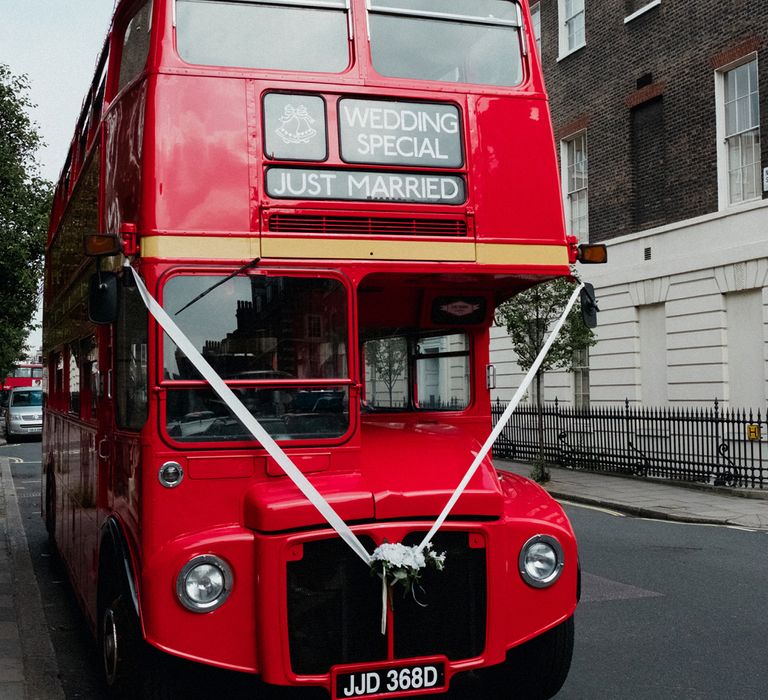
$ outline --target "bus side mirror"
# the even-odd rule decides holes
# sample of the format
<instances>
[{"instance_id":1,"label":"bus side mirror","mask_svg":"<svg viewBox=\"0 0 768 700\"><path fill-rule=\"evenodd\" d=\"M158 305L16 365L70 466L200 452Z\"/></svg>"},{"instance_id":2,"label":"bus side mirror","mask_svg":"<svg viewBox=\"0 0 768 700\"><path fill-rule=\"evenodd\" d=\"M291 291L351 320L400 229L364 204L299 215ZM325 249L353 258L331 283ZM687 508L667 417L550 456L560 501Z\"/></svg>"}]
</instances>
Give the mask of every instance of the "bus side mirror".
<instances>
[{"instance_id":1,"label":"bus side mirror","mask_svg":"<svg viewBox=\"0 0 768 700\"><path fill-rule=\"evenodd\" d=\"M88 307L88 316L90 321L96 324L102 325L114 323L118 316L118 279L116 273L98 271L91 276L89 282Z\"/></svg>"},{"instance_id":2,"label":"bus side mirror","mask_svg":"<svg viewBox=\"0 0 768 700\"><path fill-rule=\"evenodd\" d=\"M582 319L586 327L592 329L597 326L597 314L599 310L595 296L594 286L589 283L585 283L580 293L580 302Z\"/></svg>"}]
</instances>

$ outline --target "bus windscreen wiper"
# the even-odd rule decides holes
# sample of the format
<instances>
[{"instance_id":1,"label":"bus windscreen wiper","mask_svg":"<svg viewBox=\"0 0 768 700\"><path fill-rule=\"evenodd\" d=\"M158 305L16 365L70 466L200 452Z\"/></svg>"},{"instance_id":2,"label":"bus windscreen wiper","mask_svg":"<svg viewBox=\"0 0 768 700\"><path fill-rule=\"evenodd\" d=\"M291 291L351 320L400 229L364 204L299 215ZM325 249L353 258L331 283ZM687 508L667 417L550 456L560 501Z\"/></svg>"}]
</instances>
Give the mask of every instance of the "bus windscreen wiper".
<instances>
[{"instance_id":1,"label":"bus windscreen wiper","mask_svg":"<svg viewBox=\"0 0 768 700\"><path fill-rule=\"evenodd\" d=\"M183 311L188 308L201 299L220 286L246 270L256 265L260 262L260 258L256 258L241 267L226 277L212 285L198 295L184 306L177 311L174 315L178 315Z\"/></svg>"}]
</instances>

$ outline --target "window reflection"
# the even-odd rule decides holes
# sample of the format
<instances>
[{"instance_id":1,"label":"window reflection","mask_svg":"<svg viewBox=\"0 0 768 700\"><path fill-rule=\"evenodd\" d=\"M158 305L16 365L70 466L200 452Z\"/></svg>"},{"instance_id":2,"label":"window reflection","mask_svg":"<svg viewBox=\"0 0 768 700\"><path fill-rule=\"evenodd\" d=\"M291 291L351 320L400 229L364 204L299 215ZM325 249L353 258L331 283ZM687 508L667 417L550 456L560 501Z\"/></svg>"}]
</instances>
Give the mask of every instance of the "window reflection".
<instances>
[{"instance_id":1,"label":"window reflection","mask_svg":"<svg viewBox=\"0 0 768 700\"><path fill-rule=\"evenodd\" d=\"M347 305L345 288L338 280L257 274L236 276L223 282L224 276L188 275L172 277L165 286L163 304L180 328L222 379L233 383L229 386L259 422L276 440L321 439L337 438L345 434L349 425L349 393L347 388L332 384L317 384L317 380L348 380L347 345ZM166 402L166 427L169 435L179 442L250 441L254 439L211 388L202 386L168 390ZM202 379L183 352L166 335L163 347L165 380L195 381ZM311 386L299 386L299 380L314 380ZM242 382L259 383L255 386L242 386Z\"/></svg>"},{"instance_id":2,"label":"window reflection","mask_svg":"<svg viewBox=\"0 0 768 700\"><path fill-rule=\"evenodd\" d=\"M463 334L450 334L419 339L417 347L416 362L416 375L418 391L418 405L421 409L444 410L461 410L469 406L469 349L467 336Z\"/></svg>"},{"instance_id":3,"label":"window reflection","mask_svg":"<svg viewBox=\"0 0 768 700\"><path fill-rule=\"evenodd\" d=\"M412 337L394 335L367 341L364 346L366 369L366 386L364 410L441 410L454 411L463 410L470 405L470 370L469 337L463 333L435 334L426 336Z\"/></svg>"},{"instance_id":4,"label":"window reflection","mask_svg":"<svg viewBox=\"0 0 768 700\"><path fill-rule=\"evenodd\" d=\"M342 72L349 64L348 25L345 0L325 0L321 3L280 1L276 2L234 2L198 0L178 0L176 5L177 17L177 42L179 54L183 60L194 64L251 68L292 70L314 72Z\"/></svg>"},{"instance_id":5,"label":"window reflection","mask_svg":"<svg viewBox=\"0 0 768 700\"><path fill-rule=\"evenodd\" d=\"M68 408L69 412L75 415L79 415L80 411L80 349L77 344L70 345L69 366L69 404Z\"/></svg>"},{"instance_id":6,"label":"window reflection","mask_svg":"<svg viewBox=\"0 0 768 700\"><path fill-rule=\"evenodd\" d=\"M176 315L178 310L222 278L207 276L176 276L165 286L164 307L222 379L252 381L295 379L347 378L347 348L346 295L342 284L335 280L257 275L234 277ZM167 336L164 345L164 372L166 380L201 380L189 361Z\"/></svg>"},{"instance_id":7,"label":"window reflection","mask_svg":"<svg viewBox=\"0 0 768 700\"><path fill-rule=\"evenodd\" d=\"M233 389L233 391L266 431L276 440L317 439L337 438L345 433L349 424L348 389L340 387L329 389L304 389L287 387L263 389ZM251 434L229 410L221 399L210 389L169 391L167 397L167 416L166 427L169 435L180 442L225 441L250 441L255 439Z\"/></svg>"},{"instance_id":8,"label":"window reflection","mask_svg":"<svg viewBox=\"0 0 768 700\"><path fill-rule=\"evenodd\" d=\"M523 77L517 6L505 0L488 0L472 3L425 0L389 0L372 3L369 16L373 65L377 72L386 76L439 81L504 86L519 85Z\"/></svg>"}]
</instances>

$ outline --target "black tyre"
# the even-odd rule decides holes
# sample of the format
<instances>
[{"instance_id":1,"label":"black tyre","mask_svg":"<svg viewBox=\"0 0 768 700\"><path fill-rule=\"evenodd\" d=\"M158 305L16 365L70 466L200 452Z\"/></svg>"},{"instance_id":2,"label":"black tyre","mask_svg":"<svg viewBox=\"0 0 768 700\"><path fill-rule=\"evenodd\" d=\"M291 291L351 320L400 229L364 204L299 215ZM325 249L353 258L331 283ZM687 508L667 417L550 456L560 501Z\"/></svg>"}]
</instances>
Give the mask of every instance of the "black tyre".
<instances>
[{"instance_id":1,"label":"black tyre","mask_svg":"<svg viewBox=\"0 0 768 700\"><path fill-rule=\"evenodd\" d=\"M546 700L557 694L566 680L571 664L574 641L574 621L572 616L560 625L524 644L509 651L505 663L489 669L482 674L486 700Z\"/></svg>"},{"instance_id":2,"label":"black tyre","mask_svg":"<svg viewBox=\"0 0 768 700\"><path fill-rule=\"evenodd\" d=\"M182 695L176 693L173 671L170 667L166 668L166 659L162 654L145 643L142 637L138 620L131 604L123 593L114 598L102 611L99 638L99 644L105 681L110 697L125 700L171 700Z\"/></svg>"}]
</instances>

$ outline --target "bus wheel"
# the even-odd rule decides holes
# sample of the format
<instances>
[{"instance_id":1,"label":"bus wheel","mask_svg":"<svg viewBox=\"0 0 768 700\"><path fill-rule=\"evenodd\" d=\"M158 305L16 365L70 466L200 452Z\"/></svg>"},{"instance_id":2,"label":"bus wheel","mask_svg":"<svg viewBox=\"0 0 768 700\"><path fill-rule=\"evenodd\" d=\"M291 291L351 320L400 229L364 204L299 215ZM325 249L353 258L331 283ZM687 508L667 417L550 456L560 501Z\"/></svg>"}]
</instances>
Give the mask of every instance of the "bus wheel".
<instances>
[{"instance_id":1,"label":"bus wheel","mask_svg":"<svg viewBox=\"0 0 768 700\"><path fill-rule=\"evenodd\" d=\"M170 700L174 697L172 679L162 666L161 654L147 645L142 638L138 621L134 612L125 596L121 594L105 607L102 614L99 642L105 680L110 697L124 699L135 698L145 700Z\"/></svg>"},{"instance_id":2,"label":"bus wheel","mask_svg":"<svg viewBox=\"0 0 768 700\"><path fill-rule=\"evenodd\" d=\"M137 622L134 618L133 612L129 610L124 595L119 595L106 606L102 612L99 642L105 681L111 696L117 698L138 697L137 677L141 670L139 657L141 648Z\"/></svg>"},{"instance_id":3,"label":"bus wheel","mask_svg":"<svg viewBox=\"0 0 768 700\"><path fill-rule=\"evenodd\" d=\"M482 674L487 700L505 700L513 697L528 700L546 700L557 694L566 680L570 668L574 642L574 621L573 616L556 627L526 643L509 651L505 663L488 669Z\"/></svg>"}]
</instances>

